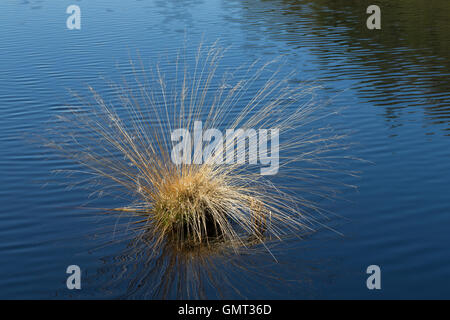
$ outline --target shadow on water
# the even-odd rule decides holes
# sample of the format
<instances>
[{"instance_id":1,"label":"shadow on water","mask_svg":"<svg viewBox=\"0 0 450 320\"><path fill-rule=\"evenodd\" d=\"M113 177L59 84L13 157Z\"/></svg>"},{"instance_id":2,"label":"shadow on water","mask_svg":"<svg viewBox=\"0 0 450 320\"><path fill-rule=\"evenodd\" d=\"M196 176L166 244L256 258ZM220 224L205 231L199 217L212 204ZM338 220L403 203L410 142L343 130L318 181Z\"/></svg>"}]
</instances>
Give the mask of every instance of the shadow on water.
<instances>
[{"instance_id":1,"label":"shadow on water","mask_svg":"<svg viewBox=\"0 0 450 320\"><path fill-rule=\"evenodd\" d=\"M119 240L123 245L123 249L119 254L115 253L102 258L103 263L96 273L88 276L84 281L95 288L92 292L94 297L99 294L104 297L121 293L116 299L225 299L235 298L240 299L272 297L286 298L286 292L302 288L307 299L312 275L323 274L325 261L316 261L297 257L291 261L287 259L275 260L293 250L302 250L307 251L307 247L301 248L298 239L286 239L282 245L277 241L267 243L263 246L250 239L237 251L230 248L230 244L219 240L198 246L178 246L168 242L155 250L152 232L140 234L132 238L128 236ZM255 283L261 290L255 292ZM60 292L63 296L68 293Z\"/></svg>"},{"instance_id":2,"label":"shadow on water","mask_svg":"<svg viewBox=\"0 0 450 320\"><path fill-rule=\"evenodd\" d=\"M395 125L395 120L421 109L427 124L440 125L445 131L450 132L450 22L450 2L445 0L430 1L418 0L407 1L329 0L285 0L283 1L245 1L241 3L243 11L242 16L234 19L248 35L247 41L254 41L257 45L263 43L262 38L285 45L295 52L303 48L311 52L320 68L320 77L325 80L334 81L348 81L349 85L357 90L363 99L376 106L383 107L385 119ZM372 4L377 4L381 7L382 30L369 30L366 26L366 8Z\"/></svg>"}]
</instances>

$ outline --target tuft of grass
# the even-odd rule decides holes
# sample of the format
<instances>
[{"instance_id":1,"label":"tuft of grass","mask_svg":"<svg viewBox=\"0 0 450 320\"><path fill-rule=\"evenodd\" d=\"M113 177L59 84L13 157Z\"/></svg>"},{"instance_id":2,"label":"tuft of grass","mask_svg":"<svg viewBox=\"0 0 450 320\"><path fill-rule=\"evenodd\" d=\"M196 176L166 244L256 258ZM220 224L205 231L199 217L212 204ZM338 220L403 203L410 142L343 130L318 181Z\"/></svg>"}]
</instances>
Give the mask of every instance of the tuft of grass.
<instances>
[{"instance_id":1,"label":"tuft of grass","mask_svg":"<svg viewBox=\"0 0 450 320\"><path fill-rule=\"evenodd\" d=\"M133 77L131 86L127 79L122 86L111 82L111 88L118 95L108 102L91 87L92 97L89 101L80 97L80 105L69 107L70 112L59 117L63 124L55 130L63 138L47 144L82 165L85 169L72 171L85 174L88 178L76 183L93 187L94 193L115 195L127 202L126 206L110 210L135 217L134 230L146 237L152 236L151 246L153 250L169 245L181 248L212 245L221 242L237 251L251 243L264 245L268 239L281 239L288 234L297 236L312 230L316 221L314 213L324 213L307 196L328 197L333 194L334 181L321 177L322 172L335 172L333 152L343 147L342 136L323 126L322 120L333 112L315 114L320 104L315 94L317 85L292 82L292 74L282 78L283 64L276 60L267 63L255 62L246 67L237 68L233 71L219 72L219 62L227 51L214 44L208 47L202 45L191 55L185 52L153 68L146 68L141 59L139 64L131 63ZM235 163L231 164L217 161L217 153L199 164L175 164L169 155L173 145L170 136L173 129L186 128L191 132L195 121L203 121L203 131L210 128L233 129L264 129L277 128L280 133L280 159L279 172L275 177L263 176L252 165Z\"/></svg>"}]
</instances>

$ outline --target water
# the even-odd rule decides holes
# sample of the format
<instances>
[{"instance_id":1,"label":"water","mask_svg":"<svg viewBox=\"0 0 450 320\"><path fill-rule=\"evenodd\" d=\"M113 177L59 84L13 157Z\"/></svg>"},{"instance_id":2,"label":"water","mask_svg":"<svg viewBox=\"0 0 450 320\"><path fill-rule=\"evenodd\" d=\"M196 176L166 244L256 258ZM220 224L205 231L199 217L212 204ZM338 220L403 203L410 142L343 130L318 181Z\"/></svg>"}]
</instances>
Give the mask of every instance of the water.
<instances>
[{"instance_id":1,"label":"water","mask_svg":"<svg viewBox=\"0 0 450 320\"><path fill-rule=\"evenodd\" d=\"M226 262L220 271L230 270L230 281L249 298L450 298L450 254L447 246L449 242L450 206L448 182L450 177L450 49L450 1L377 1L382 9L382 31L368 31L365 26L367 1L304 0L300 1L105 1L10 1L0 3L0 216L0 298L90 298L145 297L145 291L129 295L126 287L132 279L121 277L115 267L119 259L129 268L141 262L127 262L123 242L102 246L111 234L103 235L104 225L114 225L117 219L78 209L88 198L89 192L79 188L68 190L53 181L61 182L65 178L52 176L51 170L73 168L73 164L54 155L31 138L51 126L54 117L65 112L64 105L72 102L68 89L85 94L88 83L107 96L112 94L102 78L119 79L118 68L125 74L129 72L128 61L139 49L140 55L150 62L177 50L188 35L191 43L219 41L230 48L222 65L232 67L256 58L270 59L281 54L286 55L287 67L297 70L302 80L319 80L325 88L324 94L334 98L331 107L342 110L340 115L331 119L333 127L344 132L351 132L350 141L356 143L351 155L370 161L356 163L354 169L362 172L359 179L345 177L343 182L360 185L357 191L342 189L344 201L331 201L320 204L341 216L327 222L343 235L322 228L300 243L287 243L277 256L278 265L265 257L250 257L248 261L266 266L259 273L284 274L288 282L267 279L251 273L234 272ZM82 290L74 292L65 289L66 266L77 263L83 270ZM79 32L66 30L66 7L74 2L82 9L82 28ZM382 268L382 291L369 291L366 287L366 267L374 263ZM241 297L232 290L225 297ZM215 297L215 292L208 288L206 296ZM99 202L108 207L108 198Z\"/></svg>"}]
</instances>

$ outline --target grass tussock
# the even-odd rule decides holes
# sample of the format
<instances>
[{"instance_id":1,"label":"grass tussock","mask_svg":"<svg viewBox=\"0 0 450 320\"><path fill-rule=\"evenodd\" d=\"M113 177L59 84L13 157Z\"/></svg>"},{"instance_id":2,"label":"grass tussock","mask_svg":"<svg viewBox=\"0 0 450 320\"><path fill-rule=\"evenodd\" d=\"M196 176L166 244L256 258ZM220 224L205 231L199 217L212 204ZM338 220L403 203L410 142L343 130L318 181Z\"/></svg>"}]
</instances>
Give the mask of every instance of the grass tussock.
<instances>
[{"instance_id":1,"label":"grass tussock","mask_svg":"<svg viewBox=\"0 0 450 320\"><path fill-rule=\"evenodd\" d=\"M282 76L283 65L277 61L262 63L257 61L247 66L219 72L219 62L226 51L215 45L207 47L201 45L196 52L182 52L151 68L145 66L141 58L138 65L131 61L131 79L124 79L122 85L111 83L110 88L117 94L107 100L91 88L92 98L79 100L78 106L73 106L58 119L64 123L55 130L61 138L48 144L82 165L84 169L71 172L75 174L81 173L88 177L77 183L93 188L94 193L115 195L125 202L124 206L109 211L137 217L133 229L150 238L153 249L168 245L178 247L207 247L221 242L236 250L251 243L264 245L267 239L280 239L287 235L298 235L311 230L317 222L314 215L322 212L308 197L320 198L333 195L332 181L322 177L322 173L335 171L332 152L342 147L342 137L320 123L331 112L314 114L318 107L315 85L291 81L292 75ZM178 128L185 128L192 133L195 121L202 121L204 131L210 128L229 129L265 129L276 128L280 131L279 172L274 176L263 176L254 165L218 161L219 152L212 154L200 164L174 164L170 153L175 144L171 140L171 132ZM247 161L252 156L245 147Z\"/></svg>"}]
</instances>

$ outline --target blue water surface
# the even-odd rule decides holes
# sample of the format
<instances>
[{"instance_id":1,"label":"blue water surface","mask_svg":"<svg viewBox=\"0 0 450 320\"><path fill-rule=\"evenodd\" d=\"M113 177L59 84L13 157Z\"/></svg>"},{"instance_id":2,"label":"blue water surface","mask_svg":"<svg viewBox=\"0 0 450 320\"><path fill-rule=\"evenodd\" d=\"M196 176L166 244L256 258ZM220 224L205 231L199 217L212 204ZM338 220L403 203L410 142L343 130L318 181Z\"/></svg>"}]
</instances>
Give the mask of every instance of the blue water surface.
<instances>
[{"instance_id":1,"label":"blue water surface","mask_svg":"<svg viewBox=\"0 0 450 320\"><path fill-rule=\"evenodd\" d=\"M52 125L53 118L66 112L66 105L74 102L69 89L86 95L89 84L107 97L113 94L103 78L118 80L130 71L129 60L137 56L151 63L163 55L173 54L188 41L187 47L194 50L200 42L211 43L219 39L221 45L229 48L220 67L231 68L256 59L269 60L284 54L286 69L297 71L299 81L319 81L324 88L320 94L333 99L329 110L339 110L340 114L327 120L339 132L350 133L348 140L354 146L342 154L364 159L353 163L353 170L360 171L359 178L344 175L342 182L359 186L357 190L342 187L340 200L322 201L321 206L335 213L326 223L336 231L322 228L302 241L285 242L277 254L278 264L269 258L249 257L264 266L263 273L283 274L283 280L241 272L230 273L230 281L238 290L225 291L225 297L305 299L328 298L450 298L450 205L449 192L450 170L450 4L447 0L433 1L378 1L382 11L382 30L368 31L365 25L367 1L298 0L248 1L221 0L137 1L103 0L94 1L6 0L0 4L0 298L148 298L145 292L128 293L129 279L114 268L126 244L114 241L113 234L105 232L105 226L114 226L118 218L96 214L79 208L89 200L89 191L79 188L68 189L60 184L66 177L52 175L52 170L73 168L77 165L55 155L34 139ZM66 267L72 264L80 265L83 273L82 289L74 292L66 289ZM366 268L373 264L381 266L382 290L368 290ZM74 3L81 8L82 20L81 30L68 30L66 8ZM111 207L106 197L96 204ZM206 297L218 297L210 287ZM125 260L124 269L136 265Z\"/></svg>"}]
</instances>

